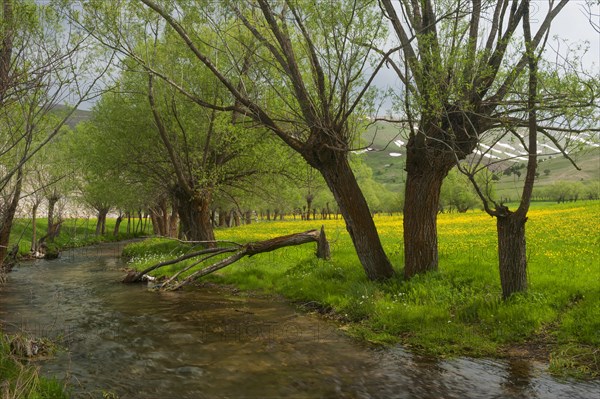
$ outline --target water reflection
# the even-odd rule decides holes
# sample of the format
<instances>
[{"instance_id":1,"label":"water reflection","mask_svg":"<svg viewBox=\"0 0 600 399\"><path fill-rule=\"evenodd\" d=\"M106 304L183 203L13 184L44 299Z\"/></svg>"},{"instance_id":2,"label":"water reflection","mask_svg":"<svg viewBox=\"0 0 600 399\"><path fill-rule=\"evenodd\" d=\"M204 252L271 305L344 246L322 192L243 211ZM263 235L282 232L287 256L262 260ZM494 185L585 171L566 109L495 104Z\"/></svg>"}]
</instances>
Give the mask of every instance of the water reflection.
<instances>
[{"instance_id":1,"label":"water reflection","mask_svg":"<svg viewBox=\"0 0 600 399\"><path fill-rule=\"evenodd\" d=\"M102 397L102 391L111 391L123 398L417 398L581 398L600 397L600 384L563 382L552 379L537 366L518 361L506 362L467 359L439 360L414 356L402 349L374 349L346 338L334 325L314 317L302 314L282 302L229 294L213 289L164 293L150 293L142 286L129 286L118 283L123 265L116 256L120 253L119 245L105 245L72 252L58 261L41 261L20 268L10 275L10 282L0 293L0 319L8 323L9 328L23 327L37 334L58 338L68 350L43 364L44 373L68 379L73 384L75 397Z\"/></svg>"}]
</instances>

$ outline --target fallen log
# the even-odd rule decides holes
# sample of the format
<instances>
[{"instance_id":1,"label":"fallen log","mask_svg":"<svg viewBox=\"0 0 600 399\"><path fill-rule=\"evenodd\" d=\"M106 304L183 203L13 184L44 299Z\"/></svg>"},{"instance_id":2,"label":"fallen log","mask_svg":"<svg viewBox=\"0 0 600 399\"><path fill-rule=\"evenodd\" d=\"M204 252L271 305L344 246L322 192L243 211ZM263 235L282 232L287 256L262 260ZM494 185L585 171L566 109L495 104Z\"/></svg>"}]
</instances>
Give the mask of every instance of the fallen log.
<instances>
[{"instance_id":1,"label":"fallen log","mask_svg":"<svg viewBox=\"0 0 600 399\"><path fill-rule=\"evenodd\" d=\"M181 256L175 259L160 262L140 272L130 272L121 282L128 283L141 282L143 276L152 271L164 266L171 265L187 260L199 257L201 258L178 272L156 287L162 290L176 290L199 278L214 272L232 264L246 256L250 257L257 254L270 252L286 247L300 245L316 241L317 245L316 257L324 259L330 259L330 248L322 226L320 231L312 230L273 238L268 240L243 244L231 243L234 245L227 247L213 247ZM179 275L218 255L234 252L233 254L210 265L194 272L180 282L176 280Z\"/></svg>"}]
</instances>

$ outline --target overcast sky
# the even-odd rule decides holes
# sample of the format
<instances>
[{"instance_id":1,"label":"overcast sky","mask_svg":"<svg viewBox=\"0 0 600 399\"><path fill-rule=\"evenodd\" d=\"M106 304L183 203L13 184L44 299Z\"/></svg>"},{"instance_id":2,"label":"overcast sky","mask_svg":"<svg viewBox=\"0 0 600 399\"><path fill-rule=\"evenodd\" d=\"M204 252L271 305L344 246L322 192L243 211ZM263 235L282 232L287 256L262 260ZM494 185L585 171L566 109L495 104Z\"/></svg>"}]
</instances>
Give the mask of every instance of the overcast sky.
<instances>
[{"instance_id":1,"label":"overcast sky","mask_svg":"<svg viewBox=\"0 0 600 399\"><path fill-rule=\"evenodd\" d=\"M583 56L582 61L586 68L598 74L600 62L600 33L593 28L585 11L586 0L571 0L554 20L551 30L551 39L548 43L547 58L553 58L556 49L564 53L567 47L567 43L574 45L578 43L589 42L589 51ZM397 89L400 87L398 80L394 72L389 69L383 69L373 83L379 88L384 89L390 87ZM537 31L536 21L543 18L548 0L533 0L531 6L532 31ZM592 19L598 29L600 29L600 5L596 4L592 10ZM389 98L381 107L379 114L385 114L391 105ZM80 108L89 109L93 104L88 102Z\"/></svg>"},{"instance_id":2,"label":"overcast sky","mask_svg":"<svg viewBox=\"0 0 600 399\"><path fill-rule=\"evenodd\" d=\"M554 20L551 29L550 38L547 45L546 57L554 61L557 51L564 54L568 43L573 46L579 43L589 42L589 50L582 58L582 64L591 71L599 75L600 57L600 33L594 29L588 18L585 0L571 0ZM383 69L374 80L374 84L381 89L391 88L400 90L401 85L394 72L390 69ZM539 21L546 15L548 0L531 1L531 12L532 32L537 31ZM592 10L594 23L600 30L600 5L595 5ZM379 111L378 115L385 115L391 107L391 99L386 98Z\"/></svg>"}]
</instances>

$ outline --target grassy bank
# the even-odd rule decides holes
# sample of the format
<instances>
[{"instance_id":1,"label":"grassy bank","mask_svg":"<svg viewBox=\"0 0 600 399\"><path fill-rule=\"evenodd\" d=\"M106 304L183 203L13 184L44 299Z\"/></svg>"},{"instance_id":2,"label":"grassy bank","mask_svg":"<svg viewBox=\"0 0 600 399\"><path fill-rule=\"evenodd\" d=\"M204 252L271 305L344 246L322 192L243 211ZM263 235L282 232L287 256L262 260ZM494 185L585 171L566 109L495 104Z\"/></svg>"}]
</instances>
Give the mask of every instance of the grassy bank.
<instances>
[{"instance_id":1,"label":"grassy bank","mask_svg":"<svg viewBox=\"0 0 600 399\"><path fill-rule=\"evenodd\" d=\"M407 281L402 280L403 251L402 244L402 220L400 216L389 217L379 216L375 219L385 248L399 275L384 283L367 282L342 221L305 221L269 222L216 231L217 239L241 242L255 241L318 227L324 223L332 249L332 261L315 259L313 245L293 247L245 259L209 277L211 281L284 296L300 303L318 304L319 310L327 310L344 322L343 328L356 337L376 343L402 343L416 351L443 357L458 355L483 356L529 356L549 361L552 373L586 378L600 376L600 241L600 201L565 204L539 204L532 208L527 226L529 265L529 293L512 297L508 302L502 302L496 251L495 220L481 212L439 215L439 234L440 271ZM132 267L143 268L159 260L189 251L190 247L171 241L153 239L128 246L125 254L132 257ZM157 270L156 275L173 273L174 267Z\"/></svg>"},{"instance_id":2,"label":"grassy bank","mask_svg":"<svg viewBox=\"0 0 600 399\"><path fill-rule=\"evenodd\" d=\"M70 218L63 222L59 236L55 239L54 244L59 250L90 245L102 242L117 241L151 233L151 225L146 226L146 232L140 230L137 234L127 233L127 219L121 223L117 236L113 235L116 222L115 218L106 218L106 234L96 236L95 232L96 226L96 219L92 218ZM24 256L29 254L31 246L33 228L32 227L31 219L16 219L11 232L10 242L9 246L19 244L19 255ZM37 241L47 232L47 222L45 218L41 218L36 221ZM133 225L130 230L133 231Z\"/></svg>"},{"instance_id":3,"label":"grassy bank","mask_svg":"<svg viewBox=\"0 0 600 399\"><path fill-rule=\"evenodd\" d=\"M29 364L27 360L15 353L14 348L10 344L20 337L5 335L0 327L0 398L5 399L20 398L41 399L45 398L52 399L68 398L68 396L62 383L56 380L41 377L36 366ZM96 219L66 219L63 224L60 234L51 245L58 250L95 244L101 242L116 241L146 234L142 232L135 234L128 234L126 222L122 223L117 235L113 235L116 219L107 219L106 229L107 233L103 235L95 236ZM30 253L33 228L30 219L17 219L14 224L10 239L10 246L19 244L19 255L26 258ZM47 223L46 219L39 219L36 224L38 239L46 233Z\"/></svg>"},{"instance_id":4,"label":"grassy bank","mask_svg":"<svg viewBox=\"0 0 600 399\"><path fill-rule=\"evenodd\" d=\"M5 399L56 399L69 398L62 383L57 380L40 377L38 368L24 360L16 346L15 342L25 339L19 336L9 336L0 333L0 398Z\"/></svg>"}]
</instances>

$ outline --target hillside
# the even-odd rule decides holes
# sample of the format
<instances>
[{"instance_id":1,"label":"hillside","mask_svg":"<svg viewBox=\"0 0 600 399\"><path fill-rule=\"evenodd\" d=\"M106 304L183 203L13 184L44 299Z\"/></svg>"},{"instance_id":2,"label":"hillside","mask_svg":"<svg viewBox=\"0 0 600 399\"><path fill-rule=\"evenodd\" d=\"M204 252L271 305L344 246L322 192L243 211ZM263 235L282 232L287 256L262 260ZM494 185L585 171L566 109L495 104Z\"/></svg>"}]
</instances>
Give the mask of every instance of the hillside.
<instances>
[{"instance_id":1,"label":"hillside","mask_svg":"<svg viewBox=\"0 0 600 399\"><path fill-rule=\"evenodd\" d=\"M88 121L91 117L92 113L88 110L76 109L72 115L67 119L66 123L70 128L74 128L76 126L81 122ZM68 110L65 106L61 105L57 105L53 107L51 112L53 112L60 116L64 115Z\"/></svg>"},{"instance_id":2,"label":"hillside","mask_svg":"<svg viewBox=\"0 0 600 399\"><path fill-rule=\"evenodd\" d=\"M398 192L403 191L405 176L405 149L404 144L407 140L406 135L399 127L387 122L377 122L368 128L363 135L363 146L370 147L368 151L357 151L366 163L373 171L374 179L383 184L391 191ZM596 181L600 181L600 148L598 144L587 141L579 152L570 154L581 170L577 170L566 158L556 155L550 155L555 152L553 147L548 141L540 140L540 155L539 176L535 186L543 187L558 181L580 181L586 184ZM515 197L520 190L522 179L514 175L506 176L502 174L503 170L517 163L526 164L526 158L522 157L523 151L519 144L500 142L491 149L484 144L481 148L488 157L500 162L494 165L500 178L496 187L497 195L505 197ZM548 174L543 172L549 170Z\"/></svg>"}]
</instances>

